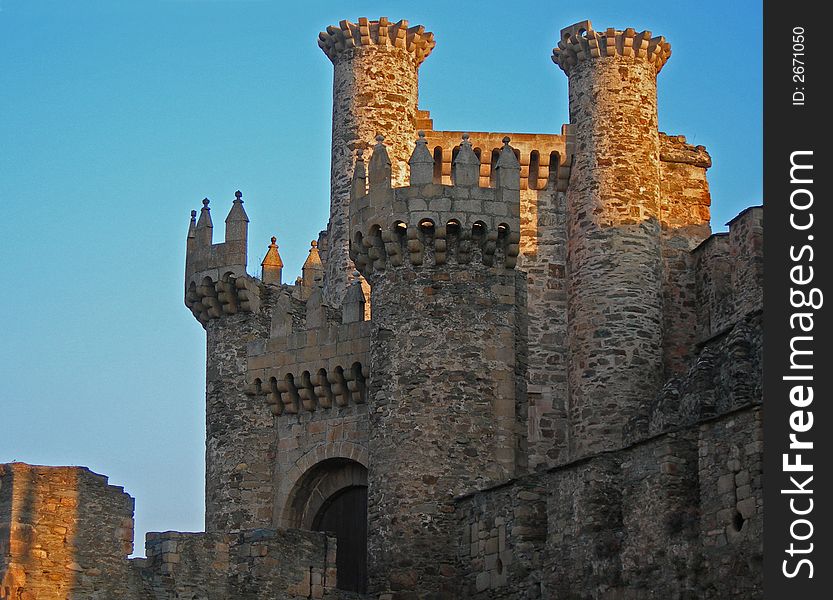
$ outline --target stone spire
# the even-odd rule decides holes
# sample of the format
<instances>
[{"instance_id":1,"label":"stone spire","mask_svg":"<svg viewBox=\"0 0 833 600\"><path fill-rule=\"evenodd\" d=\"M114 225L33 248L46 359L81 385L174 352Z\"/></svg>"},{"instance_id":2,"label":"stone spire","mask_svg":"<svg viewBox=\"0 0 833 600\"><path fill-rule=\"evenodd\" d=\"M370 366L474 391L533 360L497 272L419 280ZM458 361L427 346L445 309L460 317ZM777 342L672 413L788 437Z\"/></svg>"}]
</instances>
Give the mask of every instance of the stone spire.
<instances>
[{"instance_id":1,"label":"stone spire","mask_svg":"<svg viewBox=\"0 0 833 600\"><path fill-rule=\"evenodd\" d=\"M196 244L199 246L210 246L212 242L213 226L209 205L210 202L208 198L204 198L202 202L203 206L200 212L199 219L196 224L195 231Z\"/></svg>"},{"instance_id":2,"label":"stone spire","mask_svg":"<svg viewBox=\"0 0 833 600\"><path fill-rule=\"evenodd\" d=\"M480 166L480 161L474 152L467 132L462 135L462 140L459 151L452 165L452 170L451 177L454 185L471 186L475 186L479 184Z\"/></svg>"},{"instance_id":3,"label":"stone spire","mask_svg":"<svg viewBox=\"0 0 833 600\"><path fill-rule=\"evenodd\" d=\"M376 141L370 161L368 171L369 191L371 198L376 197L386 197L391 189L391 161L384 143L384 136L376 135Z\"/></svg>"},{"instance_id":4,"label":"stone spire","mask_svg":"<svg viewBox=\"0 0 833 600\"><path fill-rule=\"evenodd\" d=\"M424 131L419 131L413 152L409 160L410 170L410 181L411 185L416 185L429 184L433 182L434 160L427 146L427 142Z\"/></svg>"},{"instance_id":5,"label":"stone spire","mask_svg":"<svg viewBox=\"0 0 833 600\"><path fill-rule=\"evenodd\" d=\"M248 217L243 206L242 194L239 190L235 192L235 199L228 215L225 221L226 227L225 241L241 241L245 242L247 238L247 229L249 221Z\"/></svg>"},{"instance_id":6,"label":"stone spire","mask_svg":"<svg viewBox=\"0 0 833 600\"><path fill-rule=\"evenodd\" d=\"M276 243L276 237L273 236L266 254L261 264L262 270L262 279L264 283L280 285L282 282L282 269L284 265L278 250Z\"/></svg>"},{"instance_id":7,"label":"stone spire","mask_svg":"<svg viewBox=\"0 0 833 600\"><path fill-rule=\"evenodd\" d=\"M318 249L318 241L312 240L308 256L302 267L302 284L304 288L312 289L320 285L323 278L323 266Z\"/></svg>"},{"instance_id":8,"label":"stone spire","mask_svg":"<svg viewBox=\"0 0 833 600\"><path fill-rule=\"evenodd\" d=\"M195 245L196 239L196 219L197 211L193 209L190 214L190 219L187 236L187 251L189 252L193 250Z\"/></svg>"},{"instance_id":9,"label":"stone spire","mask_svg":"<svg viewBox=\"0 0 833 600\"><path fill-rule=\"evenodd\" d=\"M356 158L351 188L351 194L352 200L361 197L367 194L367 173L366 166L363 155L363 149L359 148L356 152Z\"/></svg>"}]
</instances>

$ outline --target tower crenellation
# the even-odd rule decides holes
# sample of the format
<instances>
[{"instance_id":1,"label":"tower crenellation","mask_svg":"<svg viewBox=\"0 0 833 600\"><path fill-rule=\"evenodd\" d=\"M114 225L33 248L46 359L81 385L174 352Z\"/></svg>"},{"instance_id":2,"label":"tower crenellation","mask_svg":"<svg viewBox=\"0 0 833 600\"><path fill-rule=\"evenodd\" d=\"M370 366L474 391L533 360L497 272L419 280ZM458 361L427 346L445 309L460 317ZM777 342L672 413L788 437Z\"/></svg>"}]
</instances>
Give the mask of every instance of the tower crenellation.
<instances>
[{"instance_id":1,"label":"tower crenellation","mask_svg":"<svg viewBox=\"0 0 833 600\"><path fill-rule=\"evenodd\" d=\"M346 20L339 21L339 27L331 26L327 27L325 32L319 33L318 45L334 63L339 59L341 53L372 46L396 48L412 53L415 65L419 66L431 52L435 46L434 35L430 32L426 32L424 26L420 25L410 27L407 19L392 23L385 17L372 21L365 17L360 17L357 24Z\"/></svg>"},{"instance_id":2,"label":"tower crenellation","mask_svg":"<svg viewBox=\"0 0 833 600\"><path fill-rule=\"evenodd\" d=\"M593 30L591 22L586 20L561 30L560 37L557 47L553 49L552 60L568 74L571 69L580 63L594 58L620 56L646 62L654 66L658 74L671 55L671 47L663 36L653 37L650 31L637 32L632 27L621 31L610 27L603 32Z\"/></svg>"}]
</instances>

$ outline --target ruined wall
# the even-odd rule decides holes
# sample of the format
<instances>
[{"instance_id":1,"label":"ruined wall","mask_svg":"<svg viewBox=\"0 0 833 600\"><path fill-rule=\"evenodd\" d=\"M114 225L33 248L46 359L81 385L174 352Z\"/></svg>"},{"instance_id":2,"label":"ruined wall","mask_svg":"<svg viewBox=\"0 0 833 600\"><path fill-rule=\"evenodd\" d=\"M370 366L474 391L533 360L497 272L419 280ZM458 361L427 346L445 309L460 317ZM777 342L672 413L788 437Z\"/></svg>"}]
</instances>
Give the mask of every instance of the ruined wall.
<instances>
[{"instance_id":1,"label":"ruined wall","mask_svg":"<svg viewBox=\"0 0 833 600\"><path fill-rule=\"evenodd\" d=\"M11 600L63 600L68 597L107 600L114 598L131 598L131 579L127 556L133 551L133 499L120 487L108 485L107 478L82 467L52 467L34 466L23 463L0 464L0 598Z\"/></svg>"},{"instance_id":2,"label":"ruined wall","mask_svg":"<svg viewBox=\"0 0 833 600\"><path fill-rule=\"evenodd\" d=\"M410 27L407 21L391 23L384 17L374 22L362 17L356 24L345 20L319 34L319 45L334 64L330 215L327 232L326 272L324 297L330 305L339 306L346 292L353 269L349 256L348 219L350 184L353 173L353 155L357 149L370 147L377 135L384 135L395 165L392 173L394 185L403 185L407 178L407 162L416 132L418 89L417 69L435 46L433 35L421 26Z\"/></svg>"},{"instance_id":3,"label":"ruined wall","mask_svg":"<svg viewBox=\"0 0 833 600\"><path fill-rule=\"evenodd\" d=\"M656 76L671 49L664 40L631 30L595 32L588 21L564 29L554 59L568 75L570 115L576 148L567 195L568 239L568 324L571 447L575 455L615 448L623 443L622 423L644 411L644 404L660 386L662 369L662 269L660 243L660 146L657 128Z\"/></svg>"}]
</instances>

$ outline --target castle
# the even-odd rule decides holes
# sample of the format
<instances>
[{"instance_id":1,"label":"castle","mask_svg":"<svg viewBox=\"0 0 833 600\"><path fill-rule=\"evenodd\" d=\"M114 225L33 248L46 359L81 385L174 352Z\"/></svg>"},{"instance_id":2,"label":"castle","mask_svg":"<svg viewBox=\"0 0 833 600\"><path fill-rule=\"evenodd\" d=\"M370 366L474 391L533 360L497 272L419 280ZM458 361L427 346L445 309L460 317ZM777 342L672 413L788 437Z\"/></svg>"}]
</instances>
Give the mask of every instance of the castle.
<instances>
[{"instance_id":1,"label":"castle","mask_svg":"<svg viewBox=\"0 0 833 600\"><path fill-rule=\"evenodd\" d=\"M148 533L146 558L131 559L133 499L85 468L0 464L0 599L76 598L142 600L248 598L369 598L389 600L476 598L754 598L762 595L762 208L748 208L730 222L728 233L710 234L707 150L657 130L657 77L672 52L666 39L632 29L595 31L588 20L563 29L551 58L569 79L569 122L558 135L435 131L429 112L417 109L418 69L435 45L433 34L406 21L360 19L326 28L317 42L334 66L330 217L294 284L284 283L276 239L267 247L260 278L247 275L247 217L239 191L225 220L225 241L216 243L208 199L192 215L187 237L185 303L207 335L205 533Z\"/></svg>"}]
</instances>

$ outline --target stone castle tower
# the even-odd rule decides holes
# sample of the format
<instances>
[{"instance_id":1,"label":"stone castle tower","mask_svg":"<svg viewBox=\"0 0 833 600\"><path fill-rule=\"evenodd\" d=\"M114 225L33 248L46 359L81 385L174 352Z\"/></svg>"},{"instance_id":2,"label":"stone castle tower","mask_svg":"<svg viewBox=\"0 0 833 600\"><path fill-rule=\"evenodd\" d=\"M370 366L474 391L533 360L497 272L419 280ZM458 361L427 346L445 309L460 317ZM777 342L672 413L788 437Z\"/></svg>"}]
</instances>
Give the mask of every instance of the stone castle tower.
<instances>
[{"instance_id":1,"label":"stone castle tower","mask_svg":"<svg viewBox=\"0 0 833 600\"><path fill-rule=\"evenodd\" d=\"M334 66L330 217L294 284L284 284L276 237L271 239L258 278L247 273L247 216L238 191L225 221L225 241L215 243L209 201L192 214L187 238L185 304L206 330L206 532L148 534L146 559L125 560L124 541L132 532L132 506L124 494L89 472L74 475L97 508L74 526L87 540L101 511L118 517L99 551L108 557L106 573L77 557L63 590L80 590L85 598L105 598L114 585L135 600L178 598L646 598L663 597L750 598L762 595L761 286L762 210L753 206L729 223L729 233L710 234L707 151L657 129L657 77L672 52L666 39L632 29L596 31L588 20L563 29L552 57L569 79L569 122L558 135L435 131L429 112L418 109L418 69L435 45L433 34L403 21L361 19L326 28L317 42ZM12 523L29 523L28 538L40 536L32 498L73 487L46 467L0 466L0 575L8 587L50 598L44 567Z\"/></svg>"}]
</instances>

